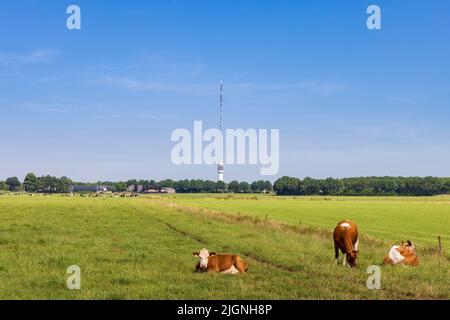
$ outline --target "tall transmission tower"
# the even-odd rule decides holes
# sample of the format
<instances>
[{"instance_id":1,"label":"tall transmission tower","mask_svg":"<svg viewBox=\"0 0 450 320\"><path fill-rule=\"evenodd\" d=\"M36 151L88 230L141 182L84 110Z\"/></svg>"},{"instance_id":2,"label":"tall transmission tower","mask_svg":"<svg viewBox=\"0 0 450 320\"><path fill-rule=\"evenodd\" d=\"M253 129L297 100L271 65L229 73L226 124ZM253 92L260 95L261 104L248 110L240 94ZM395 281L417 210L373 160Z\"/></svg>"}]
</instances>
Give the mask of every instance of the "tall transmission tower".
<instances>
[{"instance_id":1,"label":"tall transmission tower","mask_svg":"<svg viewBox=\"0 0 450 320\"><path fill-rule=\"evenodd\" d=\"M220 159L217 168L218 180L220 181L224 181L224 173L223 152L223 131L222 127L223 115L223 83L221 79L220 84L220 100L219 121L219 130L222 136L222 139L221 144L219 148L220 155Z\"/></svg>"},{"instance_id":2,"label":"tall transmission tower","mask_svg":"<svg viewBox=\"0 0 450 320\"><path fill-rule=\"evenodd\" d=\"M221 79L220 84L220 108L219 125L219 129L222 134L222 130L223 110L223 83Z\"/></svg>"}]
</instances>

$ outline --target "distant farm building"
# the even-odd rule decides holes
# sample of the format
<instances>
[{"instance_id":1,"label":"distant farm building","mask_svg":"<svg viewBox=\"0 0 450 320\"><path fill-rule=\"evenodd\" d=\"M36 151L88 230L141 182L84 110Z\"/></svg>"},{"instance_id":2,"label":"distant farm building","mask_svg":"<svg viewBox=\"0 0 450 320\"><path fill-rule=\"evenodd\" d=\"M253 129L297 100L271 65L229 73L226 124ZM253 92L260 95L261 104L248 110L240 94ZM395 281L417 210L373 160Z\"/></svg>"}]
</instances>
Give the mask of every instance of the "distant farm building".
<instances>
[{"instance_id":1,"label":"distant farm building","mask_svg":"<svg viewBox=\"0 0 450 320\"><path fill-rule=\"evenodd\" d=\"M130 185L127 187L127 191L129 192L133 192L142 193L146 191L146 189L144 185L136 185L132 184L134 185Z\"/></svg>"},{"instance_id":2,"label":"distant farm building","mask_svg":"<svg viewBox=\"0 0 450 320\"><path fill-rule=\"evenodd\" d=\"M176 190L173 188L168 188L152 187L141 185L130 185L127 187L127 191L130 192L142 193L153 194L162 193L169 194L176 193Z\"/></svg>"},{"instance_id":3,"label":"distant farm building","mask_svg":"<svg viewBox=\"0 0 450 320\"><path fill-rule=\"evenodd\" d=\"M176 190L173 188L161 188L160 193L164 193L171 194L176 193Z\"/></svg>"},{"instance_id":4,"label":"distant farm building","mask_svg":"<svg viewBox=\"0 0 450 320\"><path fill-rule=\"evenodd\" d=\"M69 187L69 191L70 193L81 192L95 192L97 193L102 192L106 192L108 191L106 186L71 186Z\"/></svg>"}]
</instances>

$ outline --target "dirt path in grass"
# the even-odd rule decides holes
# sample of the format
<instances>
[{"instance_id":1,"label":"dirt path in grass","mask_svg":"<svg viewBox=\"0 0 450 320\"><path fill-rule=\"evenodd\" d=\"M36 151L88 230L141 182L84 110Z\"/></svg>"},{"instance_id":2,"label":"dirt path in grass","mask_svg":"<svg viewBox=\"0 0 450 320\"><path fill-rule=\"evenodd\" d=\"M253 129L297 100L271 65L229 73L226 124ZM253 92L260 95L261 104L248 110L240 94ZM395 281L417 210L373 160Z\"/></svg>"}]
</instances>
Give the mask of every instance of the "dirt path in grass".
<instances>
[{"instance_id":1,"label":"dirt path in grass","mask_svg":"<svg viewBox=\"0 0 450 320\"><path fill-rule=\"evenodd\" d=\"M184 205L171 202L166 202L152 199L148 202L161 206L174 208L182 211L204 216L216 220L231 223L240 223L245 222L279 231L287 231L304 235L315 235L323 239L329 240L332 235L332 230L328 230L304 225L296 225L272 219L264 219L249 215L232 213ZM362 234L361 238L367 243L378 246L385 246L386 242L382 240L367 236Z\"/></svg>"},{"instance_id":2,"label":"dirt path in grass","mask_svg":"<svg viewBox=\"0 0 450 320\"><path fill-rule=\"evenodd\" d=\"M255 262L261 265L288 272L296 272L300 270L271 261L263 257L261 257L249 252L244 252L246 258ZM197 242L202 246L206 246L207 241L198 236L194 234L178 228L172 224L158 217L151 215L152 218L161 224L165 225L169 229L174 232L184 237L188 237ZM199 211L192 208L180 206L172 203L164 203L163 206L170 207L186 211L190 213L203 213ZM133 206L133 209L141 213L149 214L145 212L140 209ZM217 217L211 217L207 217L214 220L218 220ZM226 222L230 223L230 221L226 221ZM235 220L234 223L238 223Z\"/></svg>"}]
</instances>

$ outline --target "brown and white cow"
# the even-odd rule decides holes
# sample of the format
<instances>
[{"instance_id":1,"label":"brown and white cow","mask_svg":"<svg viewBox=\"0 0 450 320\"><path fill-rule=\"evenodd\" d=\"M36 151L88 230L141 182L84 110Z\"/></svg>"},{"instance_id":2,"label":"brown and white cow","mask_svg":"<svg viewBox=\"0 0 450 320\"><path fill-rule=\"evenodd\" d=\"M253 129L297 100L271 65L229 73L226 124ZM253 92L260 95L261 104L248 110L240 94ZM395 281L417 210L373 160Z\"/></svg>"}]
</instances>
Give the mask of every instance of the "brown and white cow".
<instances>
[{"instance_id":1,"label":"brown and white cow","mask_svg":"<svg viewBox=\"0 0 450 320\"><path fill-rule=\"evenodd\" d=\"M384 258L384 264L396 265L398 264L414 266L417 266L419 263L418 257L416 253L414 244L410 241L408 239L405 243L403 240L401 245L395 245L391 248L389 252Z\"/></svg>"},{"instance_id":2,"label":"brown and white cow","mask_svg":"<svg viewBox=\"0 0 450 320\"><path fill-rule=\"evenodd\" d=\"M335 263L338 264L339 250L343 253L343 264L345 266L347 262L349 267L356 267L358 255L358 229L356 224L349 220L345 220L338 223L334 230L333 237L334 241L335 253Z\"/></svg>"},{"instance_id":3,"label":"brown and white cow","mask_svg":"<svg viewBox=\"0 0 450 320\"><path fill-rule=\"evenodd\" d=\"M207 249L204 248L198 252L194 252L193 255L200 258L200 260L196 267L196 272L217 272L233 274L242 273L246 273L248 269L248 264L237 255L227 254L217 254L214 252L209 253Z\"/></svg>"}]
</instances>

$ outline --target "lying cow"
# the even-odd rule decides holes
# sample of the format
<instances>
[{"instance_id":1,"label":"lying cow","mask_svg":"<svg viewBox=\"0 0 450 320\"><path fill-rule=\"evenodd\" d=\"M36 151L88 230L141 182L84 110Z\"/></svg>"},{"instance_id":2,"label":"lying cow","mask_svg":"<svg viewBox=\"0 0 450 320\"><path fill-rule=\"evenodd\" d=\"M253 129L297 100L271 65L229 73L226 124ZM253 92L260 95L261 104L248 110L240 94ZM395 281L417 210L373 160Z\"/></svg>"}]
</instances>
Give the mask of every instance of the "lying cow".
<instances>
[{"instance_id":1,"label":"lying cow","mask_svg":"<svg viewBox=\"0 0 450 320\"><path fill-rule=\"evenodd\" d=\"M248 269L248 264L237 255L225 254L217 254L214 252L209 253L207 249L204 248L198 252L194 252L193 255L200 258L200 260L196 267L196 272L217 272L233 274L242 273L246 273Z\"/></svg>"},{"instance_id":2,"label":"lying cow","mask_svg":"<svg viewBox=\"0 0 450 320\"><path fill-rule=\"evenodd\" d=\"M334 241L335 253L335 263L338 264L339 250L343 253L343 264L345 266L347 262L349 267L356 267L358 255L358 230L356 224L348 220L346 220L338 223L338 224L334 230L333 237Z\"/></svg>"},{"instance_id":3,"label":"lying cow","mask_svg":"<svg viewBox=\"0 0 450 320\"><path fill-rule=\"evenodd\" d=\"M390 250L388 254L384 258L383 264L387 264L394 265L400 264L404 265L417 266L419 262L415 249L415 247L412 242L408 240L405 244L403 241L401 245L394 245Z\"/></svg>"}]
</instances>

